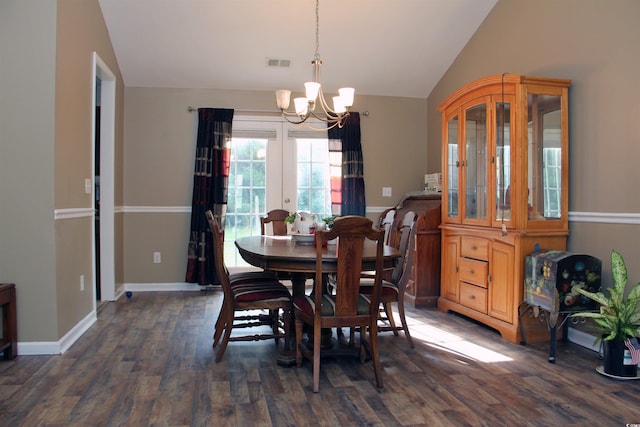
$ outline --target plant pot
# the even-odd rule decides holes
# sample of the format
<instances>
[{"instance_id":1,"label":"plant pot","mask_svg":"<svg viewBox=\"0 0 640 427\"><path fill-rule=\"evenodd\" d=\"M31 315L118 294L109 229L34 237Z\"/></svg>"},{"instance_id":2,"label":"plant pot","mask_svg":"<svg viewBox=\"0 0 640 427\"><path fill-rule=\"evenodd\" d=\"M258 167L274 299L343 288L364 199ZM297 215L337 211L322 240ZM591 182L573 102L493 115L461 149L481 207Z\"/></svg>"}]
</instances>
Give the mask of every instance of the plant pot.
<instances>
[{"instance_id":1,"label":"plant pot","mask_svg":"<svg viewBox=\"0 0 640 427\"><path fill-rule=\"evenodd\" d=\"M622 377L637 377L637 365L625 364L625 351L629 352L622 340L612 340L610 341L603 341L604 372L611 375ZM628 361L630 361L630 357L628 357Z\"/></svg>"}]
</instances>

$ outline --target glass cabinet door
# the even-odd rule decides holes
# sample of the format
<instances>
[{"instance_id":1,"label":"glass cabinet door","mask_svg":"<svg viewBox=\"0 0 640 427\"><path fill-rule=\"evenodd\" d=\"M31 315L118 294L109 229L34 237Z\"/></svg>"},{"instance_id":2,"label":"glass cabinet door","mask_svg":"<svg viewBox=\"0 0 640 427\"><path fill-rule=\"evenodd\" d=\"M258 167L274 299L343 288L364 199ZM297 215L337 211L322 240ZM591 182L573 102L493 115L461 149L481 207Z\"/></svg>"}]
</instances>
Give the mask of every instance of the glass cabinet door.
<instances>
[{"instance_id":1,"label":"glass cabinet door","mask_svg":"<svg viewBox=\"0 0 640 427\"><path fill-rule=\"evenodd\" d=\"M500 101L495 104L495 159L496 213L495 219L499 224L510 222L512 217L511 202L511 112L511 102L506 101L504 102Z\"/></svg>"},{"instance_id":2,"label":"glass cabinet door","mask_svg":"<svg viewBox=\"0 0 640 427\"><path fill-rule=\"evenodd\" d=\"M528 221L561 219L562 215L562 142L561 97L556 95L528 94L528 190Z\"/></svg>"},{"instance_id":3,"label":"glass cabinet door","mask_svg":"<svg viewBox=\"0 0 640 427\"><path fill-rule=\"evenodd\" d=\"M459 217L458 211L459 207L458 203L459 171L460 161L458 153L458 115L456 115L448 121L447 128L447 161L445 173L446 177L447 198L446 202L447 210L447 217L453 219Z\"/></svg>"},{"instance_id":4,"label":"glass cabinet door","mask_svg":"<svg viewBox=\"0 0 640 427\"><path fill-rule=\"evenodd\" d=\"M487 220L487 183L488 179L487 162L487 103L475 105L465 109L465 130L464 165L465 185L464 220Z\"/></svg>"}]
</instances>

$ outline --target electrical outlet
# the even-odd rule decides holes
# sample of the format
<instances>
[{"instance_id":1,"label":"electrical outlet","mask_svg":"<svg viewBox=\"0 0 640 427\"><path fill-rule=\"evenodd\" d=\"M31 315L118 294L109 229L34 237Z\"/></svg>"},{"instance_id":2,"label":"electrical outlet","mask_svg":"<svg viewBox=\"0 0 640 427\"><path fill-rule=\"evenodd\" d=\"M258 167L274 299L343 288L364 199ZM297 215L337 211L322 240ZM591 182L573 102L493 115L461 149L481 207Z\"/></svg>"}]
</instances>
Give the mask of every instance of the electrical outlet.
<instances>
[{"instance_id":1,"label":"electrical outlet","mask_svg":"<svg viewBox=\"0 0 640 427\"><path fill-rule=\"evenodd\" d=\"M392 197L392 188L390 187L382 187L382 196L385 197Z\"/></svg>"},{"instance_id":2,"label":"electrical outlet","mask_svg":"<svg viewBox=\"0 0 640 427\"><path fill-rule=\"evenodd\" d=\"M84 275L80 275L80 291L84 291L85 287L85 277Z\"/></svg>"},{"instance_id":3,"label":"electrical outlet","mask_svg":"<svg viewBox=\"0 0 640 427\"><path fill-rule=\"evenodd\" d=\"M85 181L85 193L87 194L91 194L92 190L92 181L90 178L86 178Z\"/></svg>"},{"instance_id":4,"label":"electrical outlet","mask_svg":"<svg viewBox=\"0 0 640 427\"><path fill-rule=\"evenodd\" d=\"M153 257L153 262L157 264L161 263L161 253L159 252L154 252Z\"/></svg>"}]
</instances>

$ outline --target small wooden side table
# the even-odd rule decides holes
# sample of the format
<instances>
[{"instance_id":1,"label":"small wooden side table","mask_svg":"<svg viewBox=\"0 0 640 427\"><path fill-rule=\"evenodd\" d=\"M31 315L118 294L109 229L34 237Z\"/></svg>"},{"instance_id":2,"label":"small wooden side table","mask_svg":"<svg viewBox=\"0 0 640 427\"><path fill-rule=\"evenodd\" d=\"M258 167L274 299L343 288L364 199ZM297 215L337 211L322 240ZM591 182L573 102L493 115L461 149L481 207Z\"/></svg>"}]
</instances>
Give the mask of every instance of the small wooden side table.
<instances>
[{"instance_id":1,"label":"small wooden side table","mask_svg":"<svg viewBox=\"0 0 640 427\"><path fill-rule=\"evenodd\" d=\"M17 348L17 321L15 284L8 284L2 283L0 286L0 306L2 309L2 336L0 339L0 351L2 351L5 359L12 359L16 357L18 353Z\"/></svg>"}]
</instances>

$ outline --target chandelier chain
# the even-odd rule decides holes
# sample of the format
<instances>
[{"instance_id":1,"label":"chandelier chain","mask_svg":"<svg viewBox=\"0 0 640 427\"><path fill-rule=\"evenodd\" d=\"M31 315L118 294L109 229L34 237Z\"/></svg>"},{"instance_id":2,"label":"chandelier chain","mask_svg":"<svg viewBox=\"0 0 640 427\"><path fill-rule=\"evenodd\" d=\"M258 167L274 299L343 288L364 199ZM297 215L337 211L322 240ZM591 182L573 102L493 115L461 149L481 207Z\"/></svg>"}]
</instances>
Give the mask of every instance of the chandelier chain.
<instances>
[{"instance_id":1,"label":"chandelier chain","mask_svg":"<svg viewBox=\"0 0 640 427\"><path fill-rule=\"evenodd\" d=\"M315 59L319 59L320 55L319 54L319 0L316 0L315 16L316 20L315 42Z\"/></svg>"}]
</instances>

